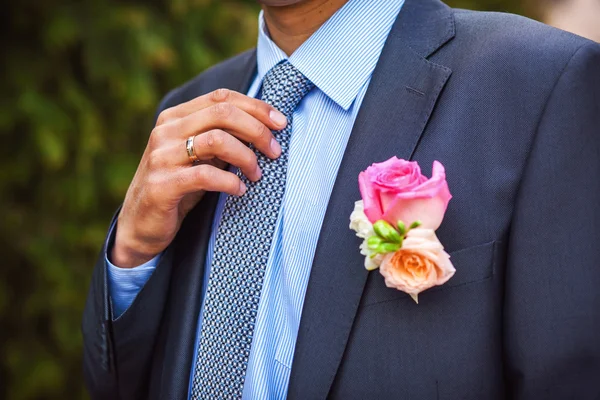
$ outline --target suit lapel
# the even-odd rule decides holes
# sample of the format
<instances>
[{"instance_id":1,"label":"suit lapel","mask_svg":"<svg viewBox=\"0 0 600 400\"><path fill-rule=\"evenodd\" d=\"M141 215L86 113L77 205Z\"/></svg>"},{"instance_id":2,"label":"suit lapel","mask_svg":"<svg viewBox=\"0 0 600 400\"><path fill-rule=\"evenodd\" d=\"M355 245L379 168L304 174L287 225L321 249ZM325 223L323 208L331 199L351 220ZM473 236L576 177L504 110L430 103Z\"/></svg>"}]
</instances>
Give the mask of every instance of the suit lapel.
<instances>
[{"instance_id":1,"label":"suit lapel","mask_svg":"<svg viewBox=\"0 0 600 400\"><path fill-rule=\"evenodd\" d=\"M454 36L454 21L451 9L436 0L407 0L386 42L353 128L324 219L308 285L294 356L288 393L288 399L326 399L341 362L359 304L368 273L361 265L363 259L358 250L360 241L349 228L349 217L355 201L361 199L358 187L358 173L374 162L383 161L393 156L406 159L411 158L442 90L451 73L448 68L434 64L426 59Z\"/></svg>"},{"instance_id":2,"label":"suit lapel","mask_svg":"<svg viewBox=\"0 0 600 400\"><path fill-rule=\"evenodd\" d=\"M218 193L208 193L201 203L193 209L185 219L175 242L173 251L174 257L168 304L161 328L162 346L158 345L156 359L161 361L161 375L152 377L160 380L160 393L156 398L165 399L182 399L187 398L196 339L197 327L201 304L206 255L215 210L218 199ZM240 62L234 64L230 63L216 79L209 83L210 87L200 88L195 93L186 93L181 101L185 101L219 88L228 88L242 93L246 93L256 73L256 51L250 51L242 56Z\"/></svg>"}]
</instances>

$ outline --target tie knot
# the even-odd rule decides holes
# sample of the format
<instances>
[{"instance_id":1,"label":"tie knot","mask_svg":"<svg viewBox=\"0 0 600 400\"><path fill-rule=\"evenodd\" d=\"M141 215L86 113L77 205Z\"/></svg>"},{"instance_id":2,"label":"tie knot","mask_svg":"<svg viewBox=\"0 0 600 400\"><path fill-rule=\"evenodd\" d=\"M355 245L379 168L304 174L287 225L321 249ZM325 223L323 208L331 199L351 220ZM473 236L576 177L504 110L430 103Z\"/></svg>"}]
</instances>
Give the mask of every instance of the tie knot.
<instances>
[{"instance_id":1,"label":"tie knot","mask_svg":"<svg viewBox=\"0 0 600 400\"><path fill-rule=\"evenodd\" d=\"M288 61L285 60L274 66L265 76L262 85L262 94L261 99L279 110L285 115L289 117L293 112L304 96L314 87L313 83Z\"/></svg>"}]
</instances>

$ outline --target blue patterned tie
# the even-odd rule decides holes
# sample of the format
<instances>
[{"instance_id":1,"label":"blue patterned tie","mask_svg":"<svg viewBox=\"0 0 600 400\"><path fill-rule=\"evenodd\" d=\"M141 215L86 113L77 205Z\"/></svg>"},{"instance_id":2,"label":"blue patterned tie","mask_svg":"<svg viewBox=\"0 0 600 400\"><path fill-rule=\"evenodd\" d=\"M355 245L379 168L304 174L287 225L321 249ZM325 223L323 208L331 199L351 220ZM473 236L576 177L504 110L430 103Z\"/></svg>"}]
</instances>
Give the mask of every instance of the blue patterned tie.
<instances>
[{"instance_id":1,"label":"blue patterned tie","mask_svg":"<svg viewBox=\"0 0 600 400\"><path fill-rule=\"evenodd\" d=\"M288 154L292 128L292 115L300 101L315 86L288 61L283 61L272 68L265 76L262 86L262 100L278 109L288 118L288 125L282 130L273 132L282 149L281 157L273 161L255 150L262 173L262 179L255 183L240 175L248 189L243 197L229 196L226 201L218 230L204 306L201 333L191 394L191 399L240 399L242 395L265 271L277 220L285 190Z\"/></svg>"}]
</instances>

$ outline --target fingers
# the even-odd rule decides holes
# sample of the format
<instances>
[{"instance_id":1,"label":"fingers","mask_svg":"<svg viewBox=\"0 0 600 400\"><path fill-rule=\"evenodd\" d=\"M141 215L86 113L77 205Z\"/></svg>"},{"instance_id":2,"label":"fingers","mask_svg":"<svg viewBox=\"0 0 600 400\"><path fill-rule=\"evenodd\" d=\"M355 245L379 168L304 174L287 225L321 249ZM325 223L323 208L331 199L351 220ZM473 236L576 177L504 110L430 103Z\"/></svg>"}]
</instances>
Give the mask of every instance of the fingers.
<instances>
[{"instance_id":1,"label":"fingers","mask_svg":"<svg viewBox=\"0 0 600 400\"><path fill-rule=\"evenodd\" d=\"M236 174L218 168L208 164L204 164L189 168L182 168L176 171L175 180L178 192L184 195L204 190L205 191L225 192L231 195L241 196L245 193L247 188L244 183L240 180Z\"/></svg>"},{"instance_id":2,"label":"fingers","mask_svg":"<svg viewBox=\"0 0 600 400\"><path fill-rule=\"evenodd\" d=\"M237 166L250 180L259 180L261 173L254 153L239 140L253 143L255 147L268 156L276 159L282 150L273 138L271 130L282 130L287 124L286 117L264 102L227 90L218 90L211 93L163 111L159 116L155 127L150 135L143 157L130 185L119 218L118 236L115 248L120 244L120 249L135 249L119 259L125 265L133 266L138 264L139 255L153 255L162 252L171 242L187 212L199 201L206 191L224 192L233 195L243 195L247 189L245 185L235 174L221 169L227 163ZM212 161L192 167L187 155L186 138L197 135L193 145L199 159Z\"/></svg>"},{"instance_id":3,"label":"fingers","mask_svg":"<svg viewBox=\"0 0 600 400\"><path fill-rule=\"evenodd\" d=\"M258 164L256 155L253 151L232 135L222 130L211 130L195 137L194 146L197 157L202 160L209 160L213 158L217 158L239 168L246 177L253 181L258 181L262 173Z\"/></svg>"},{"instance_id":4,"label":"fingers","mask_svg":"<svg viewBox=\"0 0 600 400\"><path fill-rule=\"evenodd\" d=\"M156 126L151 136L152 142L162 143L165 138L185 138L213 129L220 129L229 131L241 140L252 144L260 151L271 158L277 158L281 153L281 147L274 138L271 131L283 129L287 124L287 118L273 107L262 101L225 89L220 89L164 111L160 115Z\"/></svg>"},{"instance_id":5,"label":"fingers","mask_svg":"<svg viewBox=\"0 0 600 400\"><path fill-rule=\"evenodd\" d=\"M232 135L222 130L211 130L194 137L194 150L198 159L202 161L207 161L216 158L239 168L246 177L253 181L259 180L261 176L261 171L258 165L256 154L249 148ZM181 142L168 148L162 153L161 158L168 160L176 160L175 164L181 166L190 165L190 161L186 151L185 147Z\"/></svg>"},{"instance_id":6,"label":"fingers","mask_svg":"<svg viewBox=\"0 0 600 400\"><path fill-rule=\"evenodd\" d=\"M157 122L157 126L170 122L176 119L184 118L198 111L220 104L228 104L237 108L251 115L272 130L279 130L284 128L287 124L287 120L285 116L273 107L263 101L226 89L219 89L205 95L196 98L172 108L163 111L160 115Z\"/></svg>"},{"instance_id":7,"label":"fingers","mask_svg":"<svg viewBox=\"0 0 600 400\"><path fill-rule=\"evenodd\" d=\"M221 103L196 112L185 117L177 121L177 134L182 139L204 132L215 129L227 130L239 139L245 142L252 143L254 147L267 156L271 158L276 158L280 156L281 152L281 148L278 142L274 138L271 130L264 124L246 112L238 108L226 103Z\"/></svg>"}]
</instances>

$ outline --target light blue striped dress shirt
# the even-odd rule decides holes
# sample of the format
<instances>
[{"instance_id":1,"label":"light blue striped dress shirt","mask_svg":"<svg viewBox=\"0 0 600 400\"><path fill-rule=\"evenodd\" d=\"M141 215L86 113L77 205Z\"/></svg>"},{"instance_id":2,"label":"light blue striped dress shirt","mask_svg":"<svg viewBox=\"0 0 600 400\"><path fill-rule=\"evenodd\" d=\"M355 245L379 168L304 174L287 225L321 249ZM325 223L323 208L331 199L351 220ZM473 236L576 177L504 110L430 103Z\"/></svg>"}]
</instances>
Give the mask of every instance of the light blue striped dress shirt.
<instances>
[{"instance_id":1,"label":"light blue striped dress shirt","mask_svg":"<svg viewBox=\"0 0 600 400\"><path fill-rule=\"evenodd\" d=\"M289 152L288 173L284 200L278 220L265 277L243 394L243 399L285 399L288 387L293 357L305 294L320 231L328 203L351 130L387 36L405 0L350 0L299 48L289 57L289 61L317 86L305 97L293 114L293 132ZM107 261L110 293L115 317L119 316L128 308L150 276L158 261L158 257L134 269L120 269ZM248 96L257 97L263 77L275 65L288 57L270 38L261 12L259 16L259 34L257 48L257 74L248 92ZM208 281L216 234L226 195L220 194L207 253L204 292ZM197 334L203 321L201 311ZM197 346L194 353L194 363L196 358Z\"/></svg>"}]
</instances>

